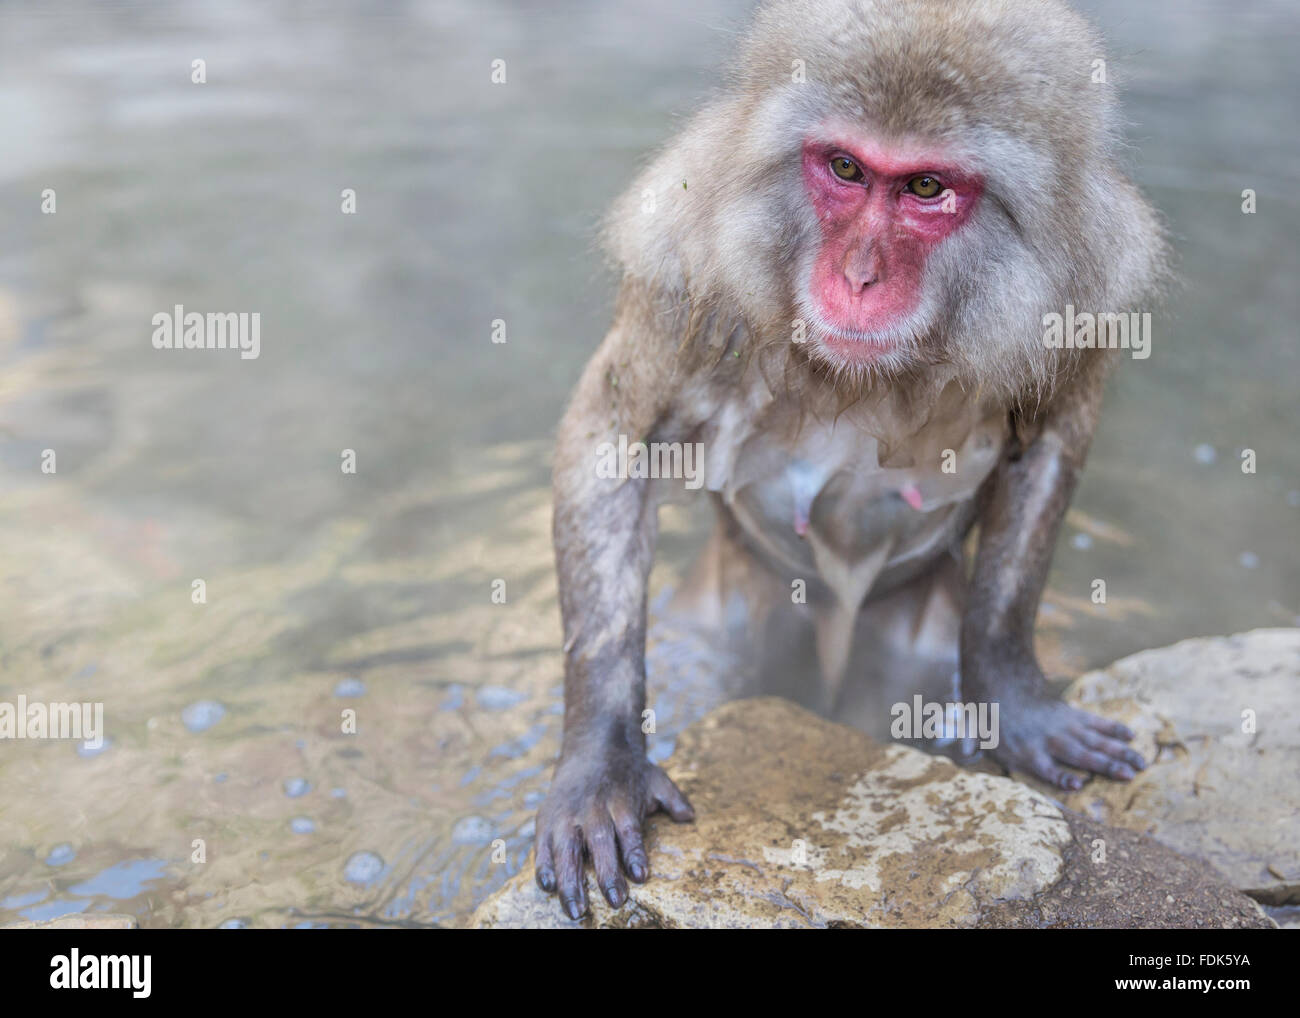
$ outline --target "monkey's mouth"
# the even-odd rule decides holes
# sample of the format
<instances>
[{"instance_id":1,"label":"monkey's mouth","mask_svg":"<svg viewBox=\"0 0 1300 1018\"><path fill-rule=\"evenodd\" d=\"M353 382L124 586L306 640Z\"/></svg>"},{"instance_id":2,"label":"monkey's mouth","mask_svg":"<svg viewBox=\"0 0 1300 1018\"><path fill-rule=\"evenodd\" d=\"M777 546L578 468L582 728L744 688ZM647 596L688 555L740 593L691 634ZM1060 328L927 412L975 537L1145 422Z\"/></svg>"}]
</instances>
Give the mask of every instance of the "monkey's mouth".
<instances>
[{"instance_id":1,"label":"monkey's mouth","mask_svg":"<svg viewBox=\"0 0 1300 1018\"><path fill-rule=\"evenodd\" d=\"M888 359L897 360L915 345L912 330L901 323L878 329L867 329L839 324L822 314L814 314L810 327L814 347L820 349L829 360L841 365L872 365Z\"/></svg>"},{"instance_id":2,"label":"monkey's mouth","mask_svg":"<svg viewBox=\"0 0 1300 1018\"><path fill-rule=\"evenodd\" d=\"M905 367L918 353L933 321L933 307L923 300L913 307L899 307L899 302L889 301L871 308L859 303L852 306L828 306L819 294L806 292L798 299L796 313L807 325L808 344L813 355L839 367L889 369Z\"/></svg>"},{"instance_id":3,"label":"monkey's mouth","mask_svg":"<svg viewBox=\"0 0 1300 1018\"><path fill-rule=\"evenodd\" d=\"M827 328L821 331L820 337L821 345L838 361L847 360L863 364L874 363L899 352L900 344L896 337L889 335L877 335L854 329Z\"/></svg>"}]
</instances>

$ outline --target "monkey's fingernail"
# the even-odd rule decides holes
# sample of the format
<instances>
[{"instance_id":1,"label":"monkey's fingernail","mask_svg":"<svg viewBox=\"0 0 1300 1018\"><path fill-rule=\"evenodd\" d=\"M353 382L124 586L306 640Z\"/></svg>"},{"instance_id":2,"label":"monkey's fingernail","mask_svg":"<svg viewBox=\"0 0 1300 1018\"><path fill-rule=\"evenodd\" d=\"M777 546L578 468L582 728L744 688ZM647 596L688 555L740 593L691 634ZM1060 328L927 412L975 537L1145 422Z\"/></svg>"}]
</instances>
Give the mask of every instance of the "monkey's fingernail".
<instances>
[{"instance_id":1,"label":"monkey's fingernail","mask_svg":"<svg viewBox=\"0 0 1300 1018\"><path fill-rule=\"evenodd\" d=\"M646 871L645 864L638 860L630 862L627 868L629 877L634 881L640 883L645 881L648 875Z\"/></svg>"},{"instance_id":2,"label":"monkey's fingernail","mask_svg":"<svg viewBox=\"0 0 1300 1018\"><path fill-rule=\"evenodd\" d=\"M575 921L582 918L584 911L576 900L570 900L564 904L566 913L570 919Z\"/></svg>"},{"instance_id":3,"label":"monkey's fingernail","mask_svg":"<svg viewBox=\"0 0 1300 1018\"><path fill-rule=\"evenodd\" d=\"M1117 764L1112 767L1112 775L1116 780L1131 781L1135 776L1134 771L1126 765L1122 764Z\"/></svg>"},{"instance_id":4,"label":"monkey's fingernail","mask_svg":"<svg viewBox=\"0 0 1300 1018\"><path fill-rule=\"evenodd\" d=\"M545 871L539 871L536 875L538 885L547 893L552 893L555 889L555 878L553 872Z\"/></svg>"},{"instance_id":5,"label":"monkey's fingernail","mask_svg":"<svg viewBox=\"0 0 1300 1018\"><path fill-rule=\"evenodd\" d=\"M613 907L617 908L621 906L625 899L622 890L616 885L611 885L605 889L605 895L607 900Z\"/></svg>"}]
</instances>

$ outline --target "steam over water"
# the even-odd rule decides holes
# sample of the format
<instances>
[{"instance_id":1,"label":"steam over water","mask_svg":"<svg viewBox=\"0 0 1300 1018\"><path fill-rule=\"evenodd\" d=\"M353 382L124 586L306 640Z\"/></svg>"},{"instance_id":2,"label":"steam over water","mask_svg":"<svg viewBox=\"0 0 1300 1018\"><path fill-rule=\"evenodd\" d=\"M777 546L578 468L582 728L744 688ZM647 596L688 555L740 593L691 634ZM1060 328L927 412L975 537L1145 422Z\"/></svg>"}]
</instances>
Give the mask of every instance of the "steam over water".
<instances>
[{"instance_id":1,"label":"steam over water","mask_svg":"<svg viewBox=\"0 0 1300 1018\"><path fill-rule=\"evenodd\" d=\"M187 0L171 3L13 1L0 6L0 662L0 701L103 702L106 740L98 749L68 741L0 741L0 923L88 910L129 912L157 926L456 923L522 863L559 741L562 678L549 537L549 441L569 391L609 319L613 284L594 249L594 222L645 157L715 83L749 5L728 0L525 4L486 0L301 5ZM1040 627L1045 660L1061 675L1187 636L1293 623L1300 611L1297 278L1296 8L1290 1L1144 5L1108 0L1085 5L1106 30L1112 75L1124 84L1134 174L1168 218L1186 285L1154 319L1150 358L1124 361L1060 546ZM656 760L671 753L673 734L722 694L707 642L659 640L652 654ZM259 356L223 349L154 349L152 317L180 305L197 312L260 314ZM674 581L708 524L702 496L666 512L655 593ZM1108 604L1090 603L1093 579L1107 580ZM1242 215L1242 189L1257 190L1258 213ZM1258 473L1242 473L1241 450L1255 450ZM506 83L491 83L494 59L506 60ZM491 343L493 321L505 321L507 342ZM41 213L45 190L55 191L57 213Z\"/></svg>"}]
</instances>

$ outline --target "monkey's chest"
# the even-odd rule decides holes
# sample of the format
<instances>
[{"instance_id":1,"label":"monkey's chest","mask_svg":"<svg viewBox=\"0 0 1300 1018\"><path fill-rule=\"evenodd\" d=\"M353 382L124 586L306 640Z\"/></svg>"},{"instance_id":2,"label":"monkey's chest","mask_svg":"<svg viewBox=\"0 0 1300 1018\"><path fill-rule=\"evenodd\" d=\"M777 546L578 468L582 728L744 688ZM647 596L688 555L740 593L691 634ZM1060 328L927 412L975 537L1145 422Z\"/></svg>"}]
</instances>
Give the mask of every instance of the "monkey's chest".
<instances>
[{"instance_id":1,"label":"monkey's chest","mask_svg":"<svg viewBox=\"0 0 1300 1018\"><path fill-rule=\"evenodd\" d=\"M905 573L909 574L952 547L972 522L975 495L996 464L1008 432L1004 414L982 417L973 409L893 445L883 466L881 442L851 421L806 429L795 442L781 441L761 431L748 434L735 446L722 496L746 534L774 565L793 576L820 577L842 603L861 603L870 593Z\"/></svg>"}]
</instances>

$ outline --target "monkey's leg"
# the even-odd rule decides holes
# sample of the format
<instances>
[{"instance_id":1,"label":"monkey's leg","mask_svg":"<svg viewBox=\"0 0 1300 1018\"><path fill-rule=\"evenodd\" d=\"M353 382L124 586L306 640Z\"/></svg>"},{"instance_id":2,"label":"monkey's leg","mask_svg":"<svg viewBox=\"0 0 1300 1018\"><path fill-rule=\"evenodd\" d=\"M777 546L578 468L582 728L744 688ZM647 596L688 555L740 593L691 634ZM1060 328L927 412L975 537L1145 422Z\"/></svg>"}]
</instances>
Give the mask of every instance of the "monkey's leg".
<instances>
[{"instance_id":1,"label":"monkey's leg","mask_svg":"<svg viewBox=\"0 0 1300 1018\"><path fill-rule=\"evenodd\" d=\"M716 524L706 545L663 612L663 618L675 628L705 632L716 651L718 666L727 670L725 675L701 677L716 682L724 699L767 692L785 692L784 685L791 676L797 676L805 687L807 675L815 674L816 662L812 652L812 611L802 595L798 596L783 575L748 543L737 521L721 500L715 496Z\"/></svg>"},{"instance_id":2,"label":"monkey's leg","mask_svg":"<svg viewBox=\"0 0 1300 1018\"><path fill-rule=\"evenodd\" d=\"M959 637L967 585L961 557L946 553L921 574L880 596L868 600L859 614L854 634L854 648L842 694L833 716L883 741L891 738L890 727L893 705L900 703L911 705L913 696L920 694L925 702L950 703L958 697ZM941 750L955 756L967 755L969 747L922 745L928 751Z\"/></svg>"}]
</instances>

